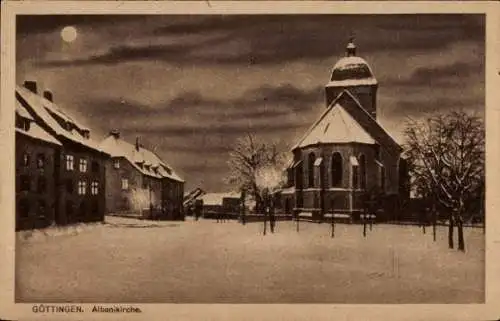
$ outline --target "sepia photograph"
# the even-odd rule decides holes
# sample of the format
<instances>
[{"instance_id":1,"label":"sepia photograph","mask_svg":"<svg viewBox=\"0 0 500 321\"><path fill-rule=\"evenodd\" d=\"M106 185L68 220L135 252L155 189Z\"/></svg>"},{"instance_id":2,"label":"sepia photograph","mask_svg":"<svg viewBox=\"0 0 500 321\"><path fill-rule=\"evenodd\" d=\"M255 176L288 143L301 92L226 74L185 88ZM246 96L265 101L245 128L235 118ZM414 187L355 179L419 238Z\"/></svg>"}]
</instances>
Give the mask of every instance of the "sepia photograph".
<instances>
[{"instance_id":1,"label":"sepia photograph","mask_svg":"<svg viewBox=\"0 0 500 321\"><path fill-rule=\"evenodd\" d=\"M14 297L15 303L33 305L47 312L69 304L80 313L80 304L93 304L92 313L120 312L147 304L484 304L486 300L486 154L486 13L311 13L227 14L219 11L206 14L145 14L128 10L125 14L23 14L15 16L13 71L13 106L1 106L5 115L12 117L13 169Z\"/></svg>"}]
</instances>

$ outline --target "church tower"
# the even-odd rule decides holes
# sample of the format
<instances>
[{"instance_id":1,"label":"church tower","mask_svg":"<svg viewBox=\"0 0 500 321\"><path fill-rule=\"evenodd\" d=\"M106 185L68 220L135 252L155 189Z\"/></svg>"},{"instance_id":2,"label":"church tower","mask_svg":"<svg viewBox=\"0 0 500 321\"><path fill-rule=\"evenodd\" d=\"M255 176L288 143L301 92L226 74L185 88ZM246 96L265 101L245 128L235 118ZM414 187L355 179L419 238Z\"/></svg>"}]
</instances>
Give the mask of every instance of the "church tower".
<instances>
[{"instance_id":1,"label":"church tower","mask_svg":"<svg viewBox=\"0 0 500 321\"><path fill-rule=\"evenodd\" d=\"M376 118L376 99L378 83L374 76L370 67L364 59L356 55L356 47L352 37L346 48L346 56L340 59L334 66L331 75L329 83L325 87L327 109L333 100L344 90L348 90L360 103L363 108L374 118Z\"/></svg>"}]
</instances>

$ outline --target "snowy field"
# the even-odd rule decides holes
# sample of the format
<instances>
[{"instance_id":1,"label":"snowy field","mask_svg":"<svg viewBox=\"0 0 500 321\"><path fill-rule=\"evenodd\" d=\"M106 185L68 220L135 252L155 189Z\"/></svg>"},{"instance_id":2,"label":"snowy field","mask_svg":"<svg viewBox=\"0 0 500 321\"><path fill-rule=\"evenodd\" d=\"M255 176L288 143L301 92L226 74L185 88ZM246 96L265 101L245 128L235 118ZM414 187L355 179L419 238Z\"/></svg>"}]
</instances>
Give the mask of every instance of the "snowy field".
<instances>
[{"instance_id":1,"label":"snowy field","mask_svg":"<svg viewBox=\"0 0 500 321\"><path fill-rule=\"evenodd\" d=\"M251 223L244 226L236 222L217 223L211 220L176 222L152 222L108 216L105 224L48 230L44 232L21 232L17 233L16 298L17 302L62 302L209 303L479 303L484 301L484 235L482 229L465 229L467 253L447 249L446 227L438 227L438 241L433 243L431 227L425 235L416 226L375 225L364 239L361 225L337 225L335 238L330 238L330 225L301 222L299 234L293 222L278 222L276 234L262 235L262 223Z\"/></svg>"}]
</instances>

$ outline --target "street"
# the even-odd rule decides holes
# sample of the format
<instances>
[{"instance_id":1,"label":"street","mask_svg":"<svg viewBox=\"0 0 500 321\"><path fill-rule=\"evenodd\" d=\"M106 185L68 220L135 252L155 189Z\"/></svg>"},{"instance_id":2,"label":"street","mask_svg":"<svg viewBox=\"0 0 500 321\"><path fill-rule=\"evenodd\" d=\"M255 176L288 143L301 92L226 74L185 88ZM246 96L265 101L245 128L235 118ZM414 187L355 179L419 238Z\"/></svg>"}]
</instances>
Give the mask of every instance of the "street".
<instances>
[{"instance_id":1,"label":"street","mask_svg":"<svg viewBox=\"0 0 500 321\"><path fill-rule=\"evenodd\" d=\"M438 242L432 241L432 229L428 227L426 235L416 226L375 225L365 239L362 235L363 225L336 224L335 238L331 238L330 224L300 223L300 232L296 231L294 222L278 222L276 233L262 236L263 222L242 225L234 221L219 224L212 220L173 222L156 222L114 217L106 217L106 224L53 230L17 233L16 250L16 301L22 302L205 303L479 303L484 301L484 235L481 229L465 228L466 253L447 249L446 227L438 227Z\"/></svg>"}]
</instances>

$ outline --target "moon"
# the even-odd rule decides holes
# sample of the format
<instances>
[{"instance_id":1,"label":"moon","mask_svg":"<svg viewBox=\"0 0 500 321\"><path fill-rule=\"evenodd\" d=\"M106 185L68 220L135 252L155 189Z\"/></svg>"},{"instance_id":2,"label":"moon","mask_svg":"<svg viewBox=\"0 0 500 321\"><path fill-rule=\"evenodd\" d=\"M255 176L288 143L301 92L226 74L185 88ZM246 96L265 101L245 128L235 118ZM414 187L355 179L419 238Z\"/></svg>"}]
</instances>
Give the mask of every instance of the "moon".
<instances>
[{"instance_id":1,"label":"moon","mask_svg":"<svg viewBox=\"0 0 500 321\"><path fill-rule=\"evenodd\" d=\"M62 40L68 43L70 43L74 41L77 37L77 31L75 27L71 26L67 26L63 28L61 32L61 36Z\"/></svg>"}]
</instances>

